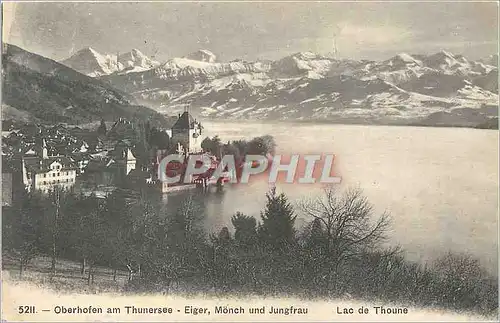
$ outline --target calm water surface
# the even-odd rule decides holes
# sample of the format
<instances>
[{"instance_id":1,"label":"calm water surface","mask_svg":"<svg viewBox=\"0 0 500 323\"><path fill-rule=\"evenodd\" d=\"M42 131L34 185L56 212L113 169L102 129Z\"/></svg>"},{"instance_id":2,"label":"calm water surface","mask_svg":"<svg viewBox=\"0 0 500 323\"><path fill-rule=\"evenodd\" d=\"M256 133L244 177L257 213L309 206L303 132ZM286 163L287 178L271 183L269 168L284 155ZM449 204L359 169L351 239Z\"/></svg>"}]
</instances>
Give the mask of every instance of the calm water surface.
<instances>
[{"instance_id":1,"label":"calm water surface","mask_svg":"<svg viewBox=\"0 0 500 323\"><path fill-rule=\"evenodd\" d=\"M204 122L206 136L219 135L223 141L249 138L269 134L274 136L278 145L277 154L336 153L335 167L342 177L342 187L360 187L378 212L389 211L393 219L390 243L402 245L411 259L426 261L446 251L469 252L479 257L485 266L496 271L498 260L497 252L498 238L498 131L473 129L340 125L223 123ZM214 232L225 226L231 227L230 218L237 211L258 217L265 204L265 194L270 186L265 180L235 187L226 187L221 194L210 193L205 199L207 229ZM278 184L278 190L286 193L294 203L322 193L318 185ZM301 217L299 225L309 219ZM171 197L168 201L175 201L178 197Z\"/></svg>"}]
</instances>

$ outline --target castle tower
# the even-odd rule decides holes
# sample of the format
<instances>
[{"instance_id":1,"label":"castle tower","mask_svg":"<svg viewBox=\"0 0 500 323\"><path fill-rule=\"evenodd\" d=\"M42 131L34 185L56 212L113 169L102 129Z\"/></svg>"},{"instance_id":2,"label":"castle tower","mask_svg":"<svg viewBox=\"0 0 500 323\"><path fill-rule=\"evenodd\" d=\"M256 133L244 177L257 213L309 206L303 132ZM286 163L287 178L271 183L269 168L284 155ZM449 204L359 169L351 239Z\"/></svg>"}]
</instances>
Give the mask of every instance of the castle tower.
<instances>
[{"instance_id":1,"label":"castle tower","mask_svg":"<svg viewBox=\"0 0 500 323\"><path fill-rule=\"evenodd\" d=\"M172 128L172 140L177 141L179 144L181 146L189 152L187 153L192 153L201 151L201 132L202 128L200 123L195 120L189 113L189 108L186 106L182 115L179 116L179 118Z\"/></svg>"}]
</instances>

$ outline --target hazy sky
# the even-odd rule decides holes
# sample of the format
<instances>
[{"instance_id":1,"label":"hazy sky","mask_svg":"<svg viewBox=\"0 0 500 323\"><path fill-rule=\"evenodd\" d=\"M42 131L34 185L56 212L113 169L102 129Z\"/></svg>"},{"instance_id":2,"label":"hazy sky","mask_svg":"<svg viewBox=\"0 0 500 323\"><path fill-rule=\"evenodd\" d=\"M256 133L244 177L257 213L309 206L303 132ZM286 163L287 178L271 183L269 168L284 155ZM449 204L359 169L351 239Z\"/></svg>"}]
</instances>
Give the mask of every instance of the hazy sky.
<instances>
[{"instance_id":1,"label":"hazy sky","mask_svg":"<svg viewBox=\"0 0 500 323\"><path fill-rule=\"evenodd\" d=\"M89 46L101 52L122 53L135 47L148 55L156 54L156 59L163 60L176 56L182 56L200 48L210 49L222 60L241 58L251 60L259 58L275 59L298 51L311 51L325 54L332 51L333 36L336 35L339 57L378 59L386 58L400 52L419 53L435 52L443 49L475 58L488 56L498 51L498 7L496 3L405 3L401 2L353 3L192 3L16 3L9 32L5 40L31 51L56 59L66 58L79 49Z\"/></svg>"}]
</instances>

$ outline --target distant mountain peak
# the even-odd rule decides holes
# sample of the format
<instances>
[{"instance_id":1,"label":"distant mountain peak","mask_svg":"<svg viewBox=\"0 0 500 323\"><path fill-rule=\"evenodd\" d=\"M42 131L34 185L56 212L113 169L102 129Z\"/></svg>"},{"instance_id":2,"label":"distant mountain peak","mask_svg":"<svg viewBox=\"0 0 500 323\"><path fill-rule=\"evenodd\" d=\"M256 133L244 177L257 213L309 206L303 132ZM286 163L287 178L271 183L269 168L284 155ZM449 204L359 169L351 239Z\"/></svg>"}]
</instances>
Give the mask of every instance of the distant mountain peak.
<instances>
[{"instance_id":1,"label":"distant mountain peak","mask_svg":"<svg viewBox=\"0 0 500 323\"><path fill-rule=\"evenodd\" d=\"M90 54L96 56L101 56L101 55L98 51L91 47L85 47L81 49L72 54L72 56L71 57L83 55Z\"/></svg>"},{"instance_id":2,"label":"distant mountain peak","mask_svg":"<svg viewBox=\"0 0 500 323\"><path fill-rule=\"evenodd\" d=\"M480 62L482 62L485 64L492 66L498 67L499 58L498 53L497 54L493 54L484 59L480 60Z\"/></svg>"},{"instance_id":3,"label":"distant mountain peak","mask_svg":"<svg viewBox=\"0 0 500 323\"><path fill-rule=\"evenodd\" d=\"M71 57L88 57L88 55L89 55L97 59L102 59L107 55L103 54L91 47L86 47L81 49L72 55Z\"/></svg>"},{"instance_id":4,"label":"distant mountain peak","mask_svg":"<svg viewBox=\"0 0 500 323\"><path fill-rule=\"evenodd\" d=\"M125 73L142 71L153 68L159 65L159 62L153 60L139 50L135 48L130 51L119 55L118 58L119 63L123 65L122 69L124 69Z\"/></svg>"},{"instance_id":5,"label":"distant mountain peak","mask_svg":"<svg viewBox=\"0 0 500 323\"><path fill-rule=\"evenodd\" d=\"M107 75L117 72L123 71L127 72L134 71L143 71L157 66L159 63L151 59L145 55L139 50L134 48L129 52L117 55L115 54L104 54L99 52L91 47L85 47L77 52L67 59L61 62L63 64L91 77Z\"/></svg>"},{"instance_id":6,"label":"distant mountain peak","mask_svg":"<svg viewBox=\"0 0 500 323\"><path fill-rule=\"evenodd\" d=\"M90 47L85 47L85 48L81 50L88 51L89 51L93 53L98 53L96 50L89 46Z\"/></svg>"},{"instance_id":7,"label":"distant mountain peak","mask_svg":"<svg viewBox=\"0 0 500 323\"><path fill-rule=\"evenodd\" d=\"M327 59L327 58L319 54L310 51L307 51L303 52L298 52L290 56L303 60L308 60L323 59Z\"/></svg>"},{"instance_id":8,"label":"distant mountain peak","mask_svg":"<svg viewBox=\"0 0 500 323\"><path fill-rule=\"evenodd\" d=\"M67 59L61 62L63 64L83 74L90 76L99 76L112 73L120 68L117 63L116 56L102 54L90 47L85 47L77 52Z\"/></svg>"},{"instance_id":9,"label":"distant mountain peak","mask_svg":"<svg viewBox=\"0 0 500 323\"><path fill-rule=\"evenodd\" d=\"M455 56L451 53L445 50L442 50L437 53L436 54L436 55L443 56L450 58L455 58Z\"/></svg>"},{"instance_id":10,"label":"distant mountain peak","mask_svg":"<svg viewBox=\"0 0 500 323\"><path fill-rule=\"evenodd\" d=\"M395 68L397 69L401 69L405 68L409 66L422 66L422 62L418 59L411 55L403 52L396 55L388 60L383 62L380 66L387 66L393 69Z\"/></svg>"},{"instance_id":11,"label":"distant mountain peak","mask_svg":"<svg viewBox=\"0 0 500 323\"><path fill-rule=\"evenodd\" d=\"M453 54L447 51L443 50L442 50L438 52L427 56L426 59L427 61L432 62L455 62L457 61L457 57Z\"/></svg>"},{"instance_id":12,"label":"distant mountain peak","mask_svg":"<svg viewBox=\"0 0 500 323\"><path fill-rule=\"evenodd\" d=\"M462 66L467 64L467 61L459 60L456 56L451 53L444 50L438 52L425 58L425 64L430 67L442 70L449 70L450 68L454 68Z\"/></svg>"},{"instance_id":13,"label":"distant mountain peak","mask_svg":"<svg viewBox=\"0 0 500 323\"><path fill-rule=\"evenodd\" d=\"M417 60L414 57L407 53L405 53L403 52L398 54L394 57L402 61L407 62L414 62Z\"/></svg>"},{"instance_id":14,"label":"distant mountain peak","mask_svg":"<svg viewBox=\"0 0 500 323\"><path fill-rule=\"evenodd\" d=\"M200 49L186 56L187 60L188 59L205 62L212 63L216 62L217 58L215 54L212 52L206 49Z\"/></svg>"},{"instance_id":15,"label":"distant mountain peak","mask_svg":"<svg viewBox=\"0 0 500 323\"><path fill-rule=\"evenodd\" d=\"M119 57L120 57L124 56L129 55L136 57L147 57L146 55L142 53L139 49L134 48L130 51L119 55Z\"/></svg>"},{"instance_id":16,"label":"distant mountain peak","mask_svg":"<svg viewBox=\"0 0 500 323\"><path fill-rule=\"evenodd\" d=\"M208 55L214 55L214 53L209 50L205 49L200 49L199 51L204 53Z\"/></svg>"}]
</instances>

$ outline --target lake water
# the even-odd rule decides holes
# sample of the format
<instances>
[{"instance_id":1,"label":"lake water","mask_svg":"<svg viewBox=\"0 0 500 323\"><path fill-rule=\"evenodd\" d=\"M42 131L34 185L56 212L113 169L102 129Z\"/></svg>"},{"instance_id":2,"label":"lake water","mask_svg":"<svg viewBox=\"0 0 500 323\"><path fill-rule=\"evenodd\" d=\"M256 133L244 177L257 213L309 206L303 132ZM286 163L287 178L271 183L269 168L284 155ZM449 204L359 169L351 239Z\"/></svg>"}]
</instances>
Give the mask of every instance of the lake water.
<instances>
[{"instance_id":1,"label":"lake water","mask_svg":"<svg viewBox=\"0 0 500 323\"><path fill-rule=\"evenodd\" d=\"M487 268L496 271L498 259L498 131L460 128L440 128L338 125L232 123L228 122L220 123L204 122L205 136L219 135L223 141L239 139L247 139L266 134L274 136L279 154L335 153L335 169L342 177L342 187L360 187L378 213L388 210L392 216L391 244L403 246L409 259L427 261L448 250L475 254ZM265 194L270 185L263 180L233 187L226 186L222 194L211 194L206 198L207 230L216 231L225 226L231 227L230 217L237 211L258 217L265 204ZM277 184L278 190L286 193L294 203L321 193L320 185ZM308 219L303 217L298 221L299 225Z\"/></svg>"}]
</instances>

